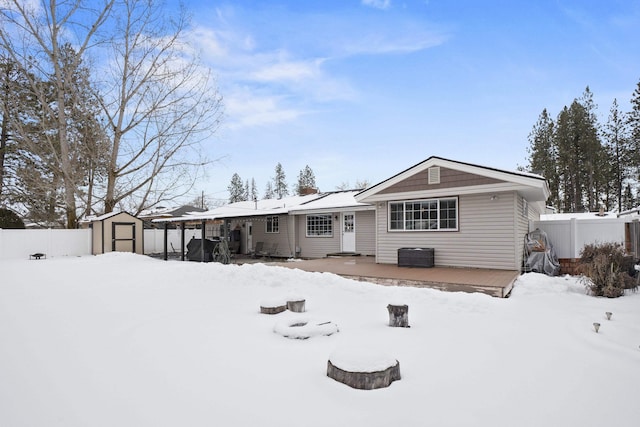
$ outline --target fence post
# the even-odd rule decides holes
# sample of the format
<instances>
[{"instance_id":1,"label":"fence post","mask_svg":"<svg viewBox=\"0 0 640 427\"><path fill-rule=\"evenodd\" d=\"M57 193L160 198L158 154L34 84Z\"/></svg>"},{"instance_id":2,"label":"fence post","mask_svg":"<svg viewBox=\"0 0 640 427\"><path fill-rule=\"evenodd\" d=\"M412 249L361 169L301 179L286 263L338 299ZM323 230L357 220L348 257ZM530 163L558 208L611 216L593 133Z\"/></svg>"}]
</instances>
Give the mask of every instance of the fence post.
<instances>
[{"instance_id":1,"label":"fence post","mask_svg":"<svg viewBox=\"0 0 640 427\"><path fill-rule=\"evenodd\" d=\"M578 247L577 240L578 236L577 231L577 219L575 218L571 218L570 221L570 252L572 256L573 259L578 258L577 251L577 245Z\"/></svg>"}]
</instances>

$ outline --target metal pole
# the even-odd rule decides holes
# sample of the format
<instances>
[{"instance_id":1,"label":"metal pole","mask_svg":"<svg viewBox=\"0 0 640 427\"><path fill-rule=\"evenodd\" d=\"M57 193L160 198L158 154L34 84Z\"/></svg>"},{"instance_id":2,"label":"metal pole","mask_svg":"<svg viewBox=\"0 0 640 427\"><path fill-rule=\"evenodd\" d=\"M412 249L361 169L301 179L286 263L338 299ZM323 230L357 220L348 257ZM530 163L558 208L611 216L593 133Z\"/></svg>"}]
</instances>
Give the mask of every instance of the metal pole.
<instances>
[{"instance_id":1,"label":"metal pole","mask_svg":"<svg viewBox=\"0 0 640 427\"><path fill-rule=\"evenodd\" d=\"M206 221L202 219L201 226L201 262L205 262L205 252L204 247L205 243L206 231L205 229L206 225Z\"/></svg>"},{"instance_id":2,"label":"metal pole","mask_svg":"<svg viewBox=\"0 0 640 427\"><path fill-rule=\"evenodd\" d=\"M185 259L185 223L181 221L181 261L184 261Z\"/></svg>"},{"instance_id":3,"label":"metal pole","mask_svg":"<svg viewBox=\"0 0 640 427\"><path fill-rule=\"evenodd\" d=\"M168 222L165 222L164 225L164 260L167 261L168 259Z\"/></svg>"}]
</instances>

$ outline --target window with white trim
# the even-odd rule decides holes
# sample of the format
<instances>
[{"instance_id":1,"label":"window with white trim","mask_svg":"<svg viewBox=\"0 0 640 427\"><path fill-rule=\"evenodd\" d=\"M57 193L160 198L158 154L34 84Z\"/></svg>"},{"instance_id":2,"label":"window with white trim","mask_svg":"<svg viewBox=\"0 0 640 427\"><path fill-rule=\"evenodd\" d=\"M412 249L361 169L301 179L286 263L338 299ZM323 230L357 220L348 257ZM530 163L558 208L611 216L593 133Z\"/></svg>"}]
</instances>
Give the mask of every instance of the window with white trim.
<instances>
[{"instance_id":1,"label":"window with white trim","mask_svg":"<svg viewBox=\"0 0 640 427\"><path fill-rule=\"evenodd\" d=\"M389 202L389 231L427 231L450 230L454 231L458 229L458 198L443 198L439 199L417 200L393 202Z\"/></svg>"},{"instance_id":2,"label":"window with white trim","mask_svg":"<svg viewBox=\"0 0 640 427\"><path fill-rule=\"evenodd\" d=\"M266 219L266 233L279 233L279 217L277 216L267 216Z\"/></svg>"},{"instance_id":3,"label":"window with white trim","mask_svg":"<svg viewBox=\"0 0 640 427\"><path fill-rule=\"evenodd\" d=\"M333 222L331 214L319 214L315 215L306 215L306 237L332 237L332 232Z\"/></svg>"}]
</instances>

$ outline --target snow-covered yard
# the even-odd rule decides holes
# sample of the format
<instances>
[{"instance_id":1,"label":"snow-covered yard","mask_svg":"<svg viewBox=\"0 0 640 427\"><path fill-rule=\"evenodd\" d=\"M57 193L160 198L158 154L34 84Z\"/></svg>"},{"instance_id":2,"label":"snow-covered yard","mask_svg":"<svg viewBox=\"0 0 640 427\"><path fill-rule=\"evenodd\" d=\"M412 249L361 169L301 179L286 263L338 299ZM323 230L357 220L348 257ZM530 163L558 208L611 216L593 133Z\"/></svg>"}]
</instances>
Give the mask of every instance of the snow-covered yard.
<instances>
[{"instance_id":1,"label":"snow-covered yard","mask_svg":"<svg viewBox=\"0 0 640 427\"><path fill-rule=\"evenodd\" d=\"M381 286L347 280L331 274L310 273L259 264L242 266L160 261L141 256L115 253L101 256L0 262L0 426L393 426L638 426L640 419L640 293L614 299L588 297L574 278L528 274L520 277L510 299L499 299L477 294L447 293L433 290ZM392 355L399 361L402 379L383 389L365 391L352 389L325 376L329 355L347 348L374 348ZM296 315L337 323L339 333L299 341L274 333L275 324ZM296 295L306 298L307 313L259 314L261 301ZM410 328L390 328L386 306L390 303L408 303ZM599 334L594 331L593 322L602 323ZM605 311L614 313L608 322Z\"/></svg>"}]
</instances>

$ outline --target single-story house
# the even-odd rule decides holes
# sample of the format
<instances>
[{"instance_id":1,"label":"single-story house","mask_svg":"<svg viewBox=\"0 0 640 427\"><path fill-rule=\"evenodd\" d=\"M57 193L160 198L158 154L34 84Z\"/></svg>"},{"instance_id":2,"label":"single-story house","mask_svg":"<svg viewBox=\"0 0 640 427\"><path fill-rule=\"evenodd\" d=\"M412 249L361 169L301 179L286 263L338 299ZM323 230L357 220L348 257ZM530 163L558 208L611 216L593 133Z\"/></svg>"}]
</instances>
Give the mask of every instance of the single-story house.
<instances>
[{"instance_id":1,"label":"single-story house","mask_svg":"<svg viewBox=\"0 0 640 427\"><path fill-rule=\"evenodd\" d=\"M540 214L545 212L545 203L550 193L546 180L538 175L522 172L512 172L433 156L355 195L356 201L373 205L375 209L375 255L377 263L398 264L398 250L402 248L433 248L435 266L466 267L511 270L520 270L523 262L524 237L529 231L531 222L539 219Z\"/></svg>"}]
</instances>

